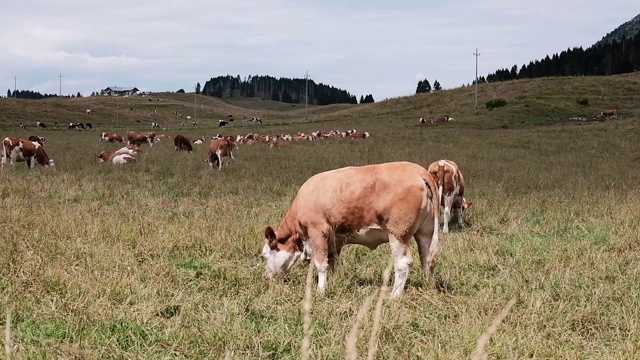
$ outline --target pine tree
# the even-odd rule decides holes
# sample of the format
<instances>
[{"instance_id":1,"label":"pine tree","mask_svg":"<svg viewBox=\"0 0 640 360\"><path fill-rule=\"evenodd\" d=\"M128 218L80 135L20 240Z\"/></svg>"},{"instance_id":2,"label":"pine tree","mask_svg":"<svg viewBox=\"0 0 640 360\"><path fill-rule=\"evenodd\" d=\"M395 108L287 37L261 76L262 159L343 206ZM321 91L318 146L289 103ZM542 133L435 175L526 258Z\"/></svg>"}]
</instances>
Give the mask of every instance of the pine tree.
<instances>
[{"instance_id":1,"label":"pine tree","mask_svg":"<svg viewBox=\"0 0 640 360\"><path fill-rule=\"evenodd\" d=\"M433 90L436 91L442 90L442 88L440 84L437 80L434 81Z\"/></svg>"},{"instance_id":2,"label":"pine tree","mask_svg":"<svg viewBox=\"0 0 640 360\"><path fill-rule=\"evenodd\" d=\"M7 94L7 98L10 98L11 96L11 91L12 90L8 89Z\"/></svg>"},{"instance_id":3,"label":"pine tree","mask_svg":"<svg viewBox=\"0 0 640 360\"><path fill-rule=\"evenodd\" d=\"M201 90L201 86L199 82L198 82L196 86L195 92L197 93L195 94L200 94Z\"/></svg>"}]
</instances>

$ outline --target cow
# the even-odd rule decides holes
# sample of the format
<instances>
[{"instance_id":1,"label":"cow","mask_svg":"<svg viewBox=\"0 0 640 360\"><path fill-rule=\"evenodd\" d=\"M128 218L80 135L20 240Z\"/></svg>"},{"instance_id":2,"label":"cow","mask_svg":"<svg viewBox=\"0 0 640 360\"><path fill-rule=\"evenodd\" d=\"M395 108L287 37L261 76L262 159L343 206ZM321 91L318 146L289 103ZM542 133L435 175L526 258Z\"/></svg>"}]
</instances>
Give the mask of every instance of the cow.
<instances>
[{"instance_id":1,"label":"cow","mask_svg":"<svg viewBox=\"0 0 640 360\"><path fill-rule=\"evenodd\" d=\"M236 161L232 153L234 142L229 138L220 138L211 141L208 148L208 157L204 161L209 163L209 164L212 169L216 162L218 163L218 170L221 170L222 166L226 158L227 167L229 163L229 157L235 163Z\"/></svg>"},{"instance_id":2,"label":"cow","mask_svg":"<svg viewBox=\"0 0 640 360\"><path fill-rule=\"evenodd\" d=\"M601 112L600 115L602 117L617 117L617 110L613 109L615 110L606 110Z\"/></svg>"},{"instance_id":3,"label":"cow","mask_svg":"<svg viewBox=\"0 0 640 360\"><path fill-rule=\"evenodd\" d=\"M159 123L155 122L153 122L152 121L151 126L152 131L153 129L157 129L161 127L160 126Z\"/></svg>"},{"instance_id":4,"label":"cow","mask_svg":"<svg viewBox=\"0 0 640 360\"><path fill-rule=\"evenodd\" d=\"M154 142L155 134L152 132L143 133L139 133L131 130L127 132L128 145L132 145L141 146L144 142L149 143L150 147L152 147Z\"/></svg>"},{"instance_id":5,"label":"cow","mask_svg":"<svg viewBox=\"0 0 640 360\"><path fill-rule=\"evenodd\" d=\"M227 121L220 119L219 122L219 127L227 126L228 125L228 121Z\"/></svg>"},{"instance_id":6,"label":"cow","mask_svg":"<svg viewBox=\"0 0 640 360\"><path fill-rule=\"evenodd\" d=\"M68 129L73 129L77 130L81 129L84 130L85 128L84 124L82 123L69 123Z\"/></svg>"},{"instance_id":7,"label":"cow","mask_svg":"<svg viewBox=\"0 0 640 360\"><path fill-rule=\"evenodd\" d=\"M36 127L41 128L46 128L46 124L45 124L41 122L36 122Z\"/></svg>"},{"instance_id":8,"label":"cow","mask_svg":"<svg viewBox=\"0 0 640 360\"><path fill-rule=\"evenodd\" d=\"M21 129L25 129L25 126L24 122L20 122L19 125L19 126Z\"/></svg>"},{"instance_id":9,"label":"cow","mask_svg":"<svg viewBox=\"0 0 640 360\"><path fill-rule=\"evenodd\" d=\"M38 143L42 146L43 146L46 139L44 137L32 135L28 137L27 140Z\"/></svg>"},{"instance_id":10,"label":"cow","mask_svg":"<svg viewBox=\"0 0 640 360\"><path fill-rule=\"evenodd\" d=\"M369 137L370 136L368 132L354 132L350 134L346 137L353 140L354 139L365 139Z\"/></svg>"},{"instance_id":11,"label":"cow","mask_svg":"<svg viewBox=\"0 0 640 360\"><path fill-rule=\"evenodd\" d=\"M118 142L122 143L123 142L123 138L119 135L115 133L111 132L102 132L100 136L100 141L103 142L109 142L113 143L114 142Z\"/></svg>"},{"instance_id":12,"label":"cow","mask_svg":"<svg viewBox=\"0 0 640 360\"><path fill-rule=\"evenodd\" d=\"M450 221L452 209L460 227L464 227L464 214L467 209L472 206L473 202L467 202L464 196L464 179L461 171L456 163L450 160L441 160L433 162L429 165L428 170L437 183L438 189L439 204L444 207L443 224L443 232L448 234L449 230L448 222Z\"/></svg>"},{"instance_id":13,"label":"cow","mask_svg":"<svg viewBox=\"0 0 640 360\"><path fill-rule=\"evenodd\" d=\"M161 139L166 139L170 138L170 136L165 134L159 134L155 136L154 141L155 142L157 143L161 141Z\"/></svg>"},{"instance_id":14,"label":"cow","mask_svg":"<svg viewBox=\"0 0 640 360\"><path fill-rule=\"evenodd\" d=\"M54 124L54 128L56 128L57 129L59 124L56 122Z\"/></svg>"},{"instance_id":15,"label":"cow","mask_svg":"<svg viewBox=\"0 0 640 360\"><path fill-rule=\"evenodd\" d=\"M85 126L86 129L92 129L92 124L90 123L86 123Z\"/></svg>"},{"instance_id":16,"label":"cow","mask_svg":"<svg viewBox=\"0 0 640 360\"><path fill-rule=\"evenodd\" d=\"M86 109L85 111L86 115L90 115L94 112L90 109Z\"/></svg>"},{"instance_id":17,"label":"cow","mask_svg":"<svg viewBox=\"0 0 640 360\"><path fill-rule=\"evenodd\" d=\"M40 143L16 138L12 138L6 137L2 143L2 157L0 163L0 169L4 169L8 157L10 160L10 165L14 165L17 162L26 161L28 168L31 169L37 164L38 164L55 169L55 165L54 160L49 158L45 151L43 146Z\"/></svg>"},{"instance_id":18,"label":"cow","mask_svg":"<svg viewBox=\"0 0 640 360\"><path fill-rule=\"evenodd\" d=\"M143 152L140 148L134 145L128 145L126 146L121 148L116 152L123 153L130 155L136 155Z\"/></svg>"},{"instance_id":19,"label":"cow","mask_svg":"<svg viewBox=\"0 0 640 360\"><path fill-rule=\"evenodd\" d=\"M186 137L182 135L177 135L174 139L175 150L178 151L185 151L190 152L194 151L190 140Z\"/></svg>"},{"instance_id":20,"label":"cow","mask_svg":"<svg viewBox=\"0 0 640 360\"><path fill-rule=\"evenodd\" d=\"M192 140L192 144L196 145L200 145L205 143L206 141L207 140L203 137L199 137L201 138L194 139Z\"/></svg>"},{"instance_id":21,"label":"cow","mask_svg":"<svg viewBox=\"0 0 640 360\"><path fill-rule=\"evenodd\" d=\"M318 275L317 290L323 293L326 283L326 271L334 268L343 246L349 244L360 244L374 251L380 244L389 243L395 271L395 277L391 297L399 297L402 293L413 261L410 251L409 241L413 237L417 242L422 270L427 277L430 285L434 285L433 273L438 245L439 212L436 182L426 169L420 165L408 162L391 162L366 166L341 168L317 174L308 179L301 187L277 230L269 226L265 230L265 241L261 255L266 259L265 275L270 278L287 273L298 260L313 259Z\"/></svg>"},{"instance_id":22,"label":"cow","mask_svg":"<svg viewBox=\"0 0 640 360\"><path fill-rule=\"evenodd\" d=\"M119 151L114 152L110 152L102 151L101 153L95 156L99 159L99 162L103 162L117 165L122 164L135 163L136 159L132 156L126 153L123 153Z\"/></svg>"}]
</instances>

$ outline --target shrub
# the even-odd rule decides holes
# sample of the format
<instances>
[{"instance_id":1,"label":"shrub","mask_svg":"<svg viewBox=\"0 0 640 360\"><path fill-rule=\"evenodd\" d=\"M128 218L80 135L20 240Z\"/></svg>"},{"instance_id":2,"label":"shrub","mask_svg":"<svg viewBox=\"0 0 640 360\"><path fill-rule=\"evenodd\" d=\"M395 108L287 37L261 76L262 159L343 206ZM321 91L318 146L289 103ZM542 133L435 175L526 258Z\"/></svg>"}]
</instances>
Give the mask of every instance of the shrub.
<instances>
[{"instance_id":1,"label":"shrub","mask_svg":"<svg viewBox=\"0 0 640 360\"><path fill-rule=\"evenodd\" d=\"M580 98L582 99L578 99L577 102L579 105L586 106L588 105L589 101L587 98Z\"/></svg>"},{"instance_id":2,"label":"shrub","mask_svg":"<svg viewBox=\"0 0 640 360\"><path fill-rule=\"evenodd\" d=\"M494 108L502 107L506 105L507 103L507 101L506 100L502 98L497 98L499 99L493 99L486 102L486 108L490 110L491 110Z\"/></svg>"}]
</instances>

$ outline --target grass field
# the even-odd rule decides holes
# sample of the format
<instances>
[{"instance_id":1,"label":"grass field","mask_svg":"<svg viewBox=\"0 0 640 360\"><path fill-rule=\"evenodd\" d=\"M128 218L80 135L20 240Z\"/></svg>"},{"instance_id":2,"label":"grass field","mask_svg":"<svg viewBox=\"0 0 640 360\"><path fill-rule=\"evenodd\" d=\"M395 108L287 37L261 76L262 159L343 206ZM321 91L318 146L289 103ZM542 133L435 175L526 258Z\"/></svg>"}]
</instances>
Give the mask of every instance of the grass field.
<instances>
[{"instance_id":1,"label":"grass field","mask_svg":"<svg viewBox=\"0 0 640 360\"><path fill-rule=\"evenodd\" d=\"M57 162L55 172L41 167L29 171L23 162L0 173L0 310L10 312L10 354L23 359L297 359L301 357L306 267L298 265L283 282L263 279L264 265L260 255L266 225L278 225L300 185L311 175L337 167L406 160L426 165L443 157L458 162L467 182L466 197L475 203L468 213L468 228L441 235L436 289L429 289L415 264L402 298L384 301L376 341L378 359L470 359L479 339L507 302L516 301L484 349L488 358L640 359L640 187L638 133L640 76L634 74L615 77L529 80L480 86L480 113L473 116L474 88L464 88L357 106L313 107L309 121L304 121L304 108L277 110L203 98L202 124L195 128L172 126L160 134L201 136L288 132L355 128L372 133L366 141L330 140L292 144L281 151L260 145L242 146L234 153L238 163L214 172L204 162L205 146L190 154L175 152L170 138L144 151L133 166L115 167L97 163L95 154L118 146L98 143L100 129L147 129L148 113L130 114L117 125L107 113L112 99L56 99L31 102L0 98L0 137L45 135L47 153ZM383 272L390 261L388 244L373 251L355 246L346 248L323 296L312 292L310 350L313 359L344 358L346 340L363 303L380 290ZM84 108L96 109L92 131L17 129L17 123L84 121ZM165 119L177 107L186 115L194 94L161 94L159 113ZM222 130L214 126L226 106L237 119L254 114L268 119L263 126L236 124ZM356 345L361 358L368 352L376 300L364 314ZM617 108L623 119L586 123L561 120L571 114L595 114L607 108ZM457 118L453 123L419 126L418 118L446 115ZM507 107L487 111L483 102L500 96L508 101ZM126 107L138 109L149 100L128 98ZM581 96L591 99L588 108L575 103Z\"/></svg>"}]
</instances>

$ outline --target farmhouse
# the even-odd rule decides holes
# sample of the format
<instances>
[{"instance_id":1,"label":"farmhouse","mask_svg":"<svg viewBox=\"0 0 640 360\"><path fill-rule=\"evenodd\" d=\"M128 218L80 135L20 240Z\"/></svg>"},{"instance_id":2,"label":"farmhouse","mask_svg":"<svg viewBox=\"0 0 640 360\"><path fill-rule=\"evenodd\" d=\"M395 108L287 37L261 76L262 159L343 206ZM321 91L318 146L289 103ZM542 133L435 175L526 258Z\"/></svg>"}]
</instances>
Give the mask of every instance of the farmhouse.
<instances>
[{"instance_id":1,"label":"farmhouse","mask_svg":"<svg viewBox=\"0 0 640 360\"><path fill-rule=\"evenodd\" d=\"M139 90L135 87L121 87L111 86L101 90L101 95L108 96L133 96L138 94Z\"/></svg>"}]
</instances>

